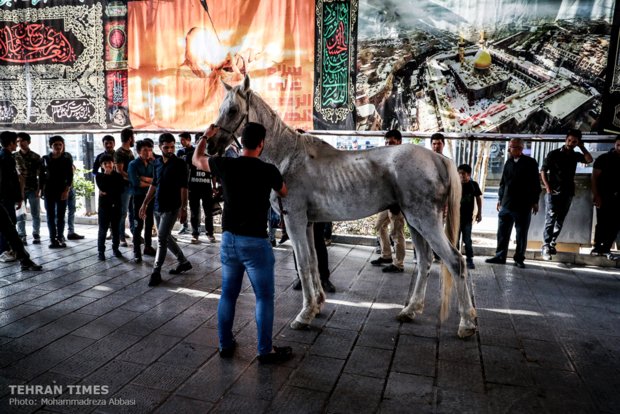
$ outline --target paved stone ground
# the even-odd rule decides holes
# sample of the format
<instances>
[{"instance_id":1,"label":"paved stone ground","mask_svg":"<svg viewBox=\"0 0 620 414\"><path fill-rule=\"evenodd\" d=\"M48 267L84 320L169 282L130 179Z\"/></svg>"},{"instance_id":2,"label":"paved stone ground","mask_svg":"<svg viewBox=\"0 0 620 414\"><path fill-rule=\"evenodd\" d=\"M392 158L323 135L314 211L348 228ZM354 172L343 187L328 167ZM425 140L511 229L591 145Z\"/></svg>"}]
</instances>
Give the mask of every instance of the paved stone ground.
<instances>
[{"instance_id":1,"label":"paved stone ground","mask_svg":"<svg viewBox=\"0 0 620 414\"><path fill-rule=\"evenodd\" d=\"M338 287L308 331L292 331L287 325L300 309L301 294L291 288L294 276L290 244L277 249L275 343L294 347L295 358L282 366L258 366L255 356L254 296L247 282L238 304L235 329L240 347L233 360L221 360L217 354L216 310L220 285L219 245L184 245L195 270L186 275L170 277L159 288L147 288L151 259L140 265L111 257L102 264L96 257L95 227L80 226L88 238L65 249L51 251L45 246L28 246L36 261L45 265L45 272L21 272L17 264L0 264L0 413L83 413L199 413L208 412L263 413L571 413L620 412L620 272L616 269L566 267L555 263L527 262L528 267L490 266L475 258L477 268L469 276L478 317L479 332L467 341L456 338L458 318L455 312L443 323L438 322L438 265L433 265L424 314L413 323L399 323L394 319L411 292L413 267L409 253L405 274L385 274L368 263L375 256L372 247L337 244L329 248L332 281ZM11 395L10 385L63 385L63 395ZM72 404L100 398L136 405L59 405L43 399L50 397L56 401L76 400ZM97 385L107 387L107 395L97 395L94 388L81 395L70 394L68 385Z\"/></svg>"}]
</instances>

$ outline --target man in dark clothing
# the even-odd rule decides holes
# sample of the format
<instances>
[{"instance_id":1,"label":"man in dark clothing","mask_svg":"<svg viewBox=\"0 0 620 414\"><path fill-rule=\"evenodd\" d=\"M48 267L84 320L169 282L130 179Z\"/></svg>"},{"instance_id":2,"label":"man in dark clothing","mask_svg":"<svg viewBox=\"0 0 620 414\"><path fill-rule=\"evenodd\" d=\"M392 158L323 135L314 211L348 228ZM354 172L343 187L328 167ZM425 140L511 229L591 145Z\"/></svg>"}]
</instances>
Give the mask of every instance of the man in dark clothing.
<instances>
[{"instance_id":1,"label":"man in dark clothing","mask_svg":"<svg viewBox=\"0 0 620 414\"><path fill-rule=\"evenodd\" d=\"M176 154L177 157L186 161L191 168L191 159L193 155L194 149L191 142L191 135L187 132L182 132L179 136L180 141L182 148L179 149ZM179 235L188 234L189 232L189 223L186 221L184 224L183 222L181 228L178 233ZM190 202L190 212L191 210L191 200ZM191 195L188 196L191 197Z\"/></svg>"},{"instance_id":2,"label":"man in dark clothing","mask_svg":"<svg viewBox=\"0 0 620 414\"><path fill-rule=\"evenodd\" d=\"M505 163L499 187L497 209L499 213L498 218L497 245L495 256L486 260L487 263L505 264L513 224L516 230L516 250L513 257L516 267L524 268L525 253L527 245L527 238L532 211L535 215L538 211L538 199L540 192L540 186L537 162L533 158L523 155L524 143L521 138L512 138L509 143L510 158Z\"/></svg>"},{"instance_id":3,"label":"man in dark clothing","mask_svg":"<svg viewBox=\"0 0 620 414\"><path fill-rule=\"evenodd\" d=\"M121 219L119 228L121 243L122 247L128 247L125 232L125 221L129 212L130 229L133 234L134 225L133 210L131 207L132 202L130 190L130 185L128 177L128 165L135 157L131 149L134 145L134 136L132 128L126 128L121 131L121 146L115 152L114 159L116 171L122 175L124 180L124 188L122 193L121 210Z\"/></svg>"},{"instance_id":4,"label":"man in dark clothing","mask_svg":"<svg viewBox=\"0 0 620 414\"><path fill-rule=\"evenodd\" d=\"M473 261L472 228L473 224L474 202L477 208L477 213L475 219L478 224L482 219L481 213L482 211L482 193L477 182L471 179L472 167L468 164L461 164L457 168L462 185L462 192L460 208L460 234L465 248L466 258L466 264L468 269L476 269Z\"/></svg>"},{"instance_id":5,"label":"man in dark clothing","mask_svg":"<svg viewBox=\"0 0 620 414\"><path fill-rule=\"evenodd\" d=\"M134 249L134 258L137 263L142 262L141 244L142 238L141 233L144 228L144 254L153 257L156 253L152 246L152 233L154 218L153 208L154 208L153 202L149 203L146 212L145 220L141 218L139 212L153 179L154 173L154 168L152 160L153 145L149 141L139 140L136 144L139 157L129 163L128 171L128 175L131 186L131 192L134 202L134 231L133 235Z\"/></svg>"},{"instance_id":6,"label":"man in dark clothing","mask_svg":"<svg viewBox=\"0 0 620 414\"><path fill-rule=\"evenodd\" d=\"M17 147L17 133L9 131L5 131L0 134L0 173L3 177L0 188L0 203L7 211L11 225L15 228L16 218L16 209L20 209L22 201L22 190L17 169L16 161L13 154ZM2 261L10 262L16 259L15 252L10 252L10 247L6 239L0 235L0 254L2 254Z\"/></svg>"},{"instance_id":7,"label":"man in dark clothing","mask_svg":"<svg viewBox=\"0 0 620 414\"><path fill-rule=\"evenodd\" d=\"M274 165L263 162L259 158L263 148L266 132L262 125L250 122L244 127L241 140L243 147L240 158L213 157L209 158L205 155L206 141L217 133L218 127L211 125L202 137L194 154L193 163L199 169L212 173L222 180L224 199L224 209L222 219L221 261L222 265L222 292L218 307L218 328L220 356L224 358L232 358L236 344L232 331L234 320L236 304L242 285L243 275L246 270L256 297L256 318L258 342L258 359L260 363L274 363L286 361L292 357L292 349L288 347L275 347L272 343L272 337L274 313L274 265L275 261L272 248L267 238L266 225L267 212L270 205L269 198L272 189L281 197L287 196L287 188L279 171Z\"/></svg>"},{"instance_id":8,"label":"man in dark clothing","mask_svg":"<svg viewBox=\"0 0 620 414\"><path fill-rule=\"evenodd\" d=\"M104 148L104 151L98 154L95 158L92 171L93 177L100 173L104 172L101 166L101 157L105 155L109 155L114 157L115 153L115 140L113 136L109 135L105 135L102 139L102 143Z\"/></svg>"},{"instance_id":9,"label":"man in dark clothing","mask_svg":"<svg viewBox=\"0 0 620 414\"><path fill-rule=\"evenodd\" d=\"M11 220L10 215L4 206L5 205L0 204L0 234L4 237L14 253L16 259L20 261L22 270L28 270L37 271L42 270L42 266L36 264L32 261L21 240L15 228L15 224ZM0 172L0 183L2 180L2 176Z\"/></svg>"},{"instance_id":10,"label":"man in dark clothing","mask_svg":"<svg viewBox=\"0 0 620 414\"><path fill-rule=\"evenodd\" d=\"M111 227L112 235L112 244L113 254L119 258L123 257L119 249L120 240L119 229L119 225L121 209L121 194L123 190L123 179L121 175L113 169L113 156L106 154L100 158L102 172L96 175L95 179L99 192L98 215L98 256L99 260L106 260L105 251L105 241L107 229Z\"/></svg>"},{"instance_id":11,"label":"man in dark clothing","mask_svg":"<svg viewBox=\"0 0 620 414\"><path fill-rule=\"evenodd\" d=\"M32 218L33 244L40 244L40 200L41 192L40 181L43 173L41 156L30 149L31 138L29 134L21 132L17 134L17 142L19 149L15 154L15 158L17 162L18 169L24 183L24 203L30 203L30 211ZM27 244L26 237L26 214L21 214L17 219L17 231L25 246Z\"/></svg>"},{"instance_id":12,"label":"man in dark clothing","mask_svg":"<svg viewBox=\"0 0 620 414\"><path fill-rule=\"evenodd\" d=\"M545 220L545 226L543 235L542 258L550 261L557 252L555 247L565 219L570 207L575 190L574 179L577 163L592 163L592 157L583 144L581 131L573 129L568 132L564 145L560 148L550 151L547 155L541 167L540 176L546 191L545 198L546 209ZM573 151L578 146L582 152Z\"/></svg>"},{"instance_id":13,"label":"man in dark clothing","mask_svg":"<svg viewBox=\"0 0 620 414\"><path fill-rule=\"evenodd\" d=\"M165 133L159 137L159 146L163 156L161 159L157 159L154 164L154 177L139 212L141 218L146 219L148 204L155 198L154 210L158 229L158 246L155 258L154 269L149 282L149 286L158 286L161 282L161 268L165 260L168 248L175 255L179 263L176 268L169 271L170 274L179 274L188 270L192 269L192 265L186 258L170 233L178 217L183 224L187 218L187 206L188 194L187 190L188 180L188 174L187 163L174 155L175 141L173 134Z\"/></svg>"},{"instance_id":14,"label":"man in dark clothing","mask_svg":"<svg viewBox=\"0 0 620 414\"><path fill-rule=\"evenodd\" d=\"M592 184L593 202L596 207L597 217L594 240L594 247L590 254L600 256L606 255L610 260L618 260L617 255L613 255L610 251L612 245L617 236L620 228L620 136L617 136L615 141L614 148L608 152L599 156L594 163L592 175Z\"/></svg>"},{"instance_id":15,"label":"man in dark clothing","mask_svg":"<svg viewBox=\"0 0 620 414\"><path fill-rule=\"evenodd\" d=\"M73 162L71 157L65 156L64 145L64 139L60 136L52 136L49 140L49 145L52 150L48 155L43 156L43 167L44 171L42 185L47 217L47 223L50 239L50 248L67 247L62 239L64 231L65 221L65 216L69 192L73 182Z\"/></svg>"}]
</instances>

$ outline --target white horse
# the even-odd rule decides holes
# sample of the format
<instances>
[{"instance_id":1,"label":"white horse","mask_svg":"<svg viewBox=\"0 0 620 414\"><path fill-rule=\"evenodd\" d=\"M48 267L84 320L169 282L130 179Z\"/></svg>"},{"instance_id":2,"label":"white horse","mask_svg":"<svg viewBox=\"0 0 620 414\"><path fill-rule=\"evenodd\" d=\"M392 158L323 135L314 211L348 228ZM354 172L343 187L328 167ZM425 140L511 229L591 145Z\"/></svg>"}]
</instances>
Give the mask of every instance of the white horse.
<instances>
[{"instance_id":1,"label":"white horse","mask_svg":"<svg viewBox=\"0 0 620 414\"><path fill-rule=\"evenodd\" d=\"M410 229L418 260L418 275L412 297L397 318L402 321L410 321L423 310L427 282L434 250L443 261L442 320L447 316L451 283L449 271L453 276L457 287L460 318L458 337L467 337L475 332L475 310L472 305L466 278L466 269L463 258L455 246L458 235L461 185L455 165L451 160L417 145L390 146L358 151L340 151L314 136L298 133L284 123L265 101L250 89L250 79L246 76L242 85L232 87L224 83L227 93L221 106L216 125L220 127L217 134L207 142L208 155L222 154L247 122L258 122L265 126L267 134L261 159L276 165L283 176L289 190L288 196L282 200L285 224L296 256L303 290L303 308L291 325L293 329L306 329L318 312L326 297L320 282L311 224L315 222L341 221L363 218L387 209L402 211ZM450 238L444 233L443 210L447 203L448 209L446 225ZM276 196L272 193L271 206L280 211Z\"/></svg>"}]
</instances>

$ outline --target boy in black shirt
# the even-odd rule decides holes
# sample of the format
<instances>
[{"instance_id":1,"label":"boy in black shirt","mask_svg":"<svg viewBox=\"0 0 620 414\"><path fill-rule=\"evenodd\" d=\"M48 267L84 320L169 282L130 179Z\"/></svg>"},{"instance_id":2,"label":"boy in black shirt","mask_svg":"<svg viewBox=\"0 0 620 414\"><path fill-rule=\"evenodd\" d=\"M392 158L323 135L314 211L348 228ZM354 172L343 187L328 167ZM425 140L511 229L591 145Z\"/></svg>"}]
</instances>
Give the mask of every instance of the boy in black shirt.
<instances>
[{"instance_id":1,"label":"boy in black shirt","mask_svg":"<svg viewBox=\"0 0 620 414\"><path fill-rule=\"evenodd\" d=\"M467 269L476 269L473 260L473 250L471 237L473 220L474 204L474 198L477 206L477 213L475 219L477 223L481 221L482 195L478 183L471 179L471 174L472 170L469 164L463 164L458 167L458 172L461 179L462 187L462 195L460 209L460 230L462 239L465 246Z\"/></svg>"},{"instance_id":2,"label":"boy in black shirt","mask_svg":"<svg viewBox=\"0 0 620 414\"><path fill-rule=\"evenodd\" d=\"M111 227L112 235L112 244L113 254L117 257L123 257L119 249L120 239L121 200L121 194L124 189L124 181L122 177L118 172L114 171L114 158L110 155L106 154L101 157L100 162L104 172L97 174L95 178L99 191L98 220L98 256L99 260L105 260L105 240L107 229Z\"/></svg>"}]
</instances>

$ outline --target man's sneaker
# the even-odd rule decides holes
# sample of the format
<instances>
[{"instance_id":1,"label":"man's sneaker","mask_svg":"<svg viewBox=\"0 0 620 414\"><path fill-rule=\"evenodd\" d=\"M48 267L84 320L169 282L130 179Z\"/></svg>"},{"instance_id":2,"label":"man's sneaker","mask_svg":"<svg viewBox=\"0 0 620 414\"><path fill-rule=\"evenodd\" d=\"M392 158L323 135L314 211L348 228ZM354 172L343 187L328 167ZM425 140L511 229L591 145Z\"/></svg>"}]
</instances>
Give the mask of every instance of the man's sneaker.
<instances>
[{"instance_id":1,"label":"man's sneaker","mask_svg":"<svg viewBox=\"0 0 620 414\"><path fill-rule=\"evenodd\" d=\"M544 245L541 250L542 259L546 261L548 261L552 260L551 252L550 251L550 247L546 245Z\"/></svg>"},{"instance_id":2,"label":"man's sneaker","mask_svg":"<svg viewBox=\"0 0 620 414\"><path fill-rule=\"evenodd\" d=\"M472 259L466 259L466 265L468 269L475 269L475 264L474 264Z\"/></svg>"},{"instance_id":3,"label":"man's sneaker","mask_svg":"<svg viewBox=\"0 0 620 414\"><path fill-rule=\"evenodd\" d=\"M76 232L68 234L67 239L70 240L81 240L85 238L85 236L77 234L78 233L74 233Z\"/></svg>"},{"instance_id":4,"label":"man's sneaker","mask_svg":"<svg viewBox=\"0 0 620 414\"><path fill-rule=\"evenodd\" d=\"M220 348L219 351L219 356L226 359L231 358L233 357L235 350L237 346L237 343L234 339L233 342L231 346L226 348Z\"/></svg>"},{"instance_id":5,"label":"man's sneaker","mask_svg":"<svg viewBox=\"0 0 620 414\"><path fill-rule=\"evenodd\" d=\"M201 242L199 238L199 235L193 235L191 240L190 243L193 244L200 244Z\"/></svg>"},{"instance_id":6,"label":"man's sneaker","mask_svg":"<svg viewBox=\"0 0 620 414\"><path fill-rule=\"evenodd\" d=\"M184 226L183 226L179 232L178 231L178 235L182 235L189 234L190 232L189 228Z\"/></svg>"},{"instance_id":7,"label":"man's sneaker","mask_svg":"<svg viewBox=\"0 0 620 414\"><path fill-rule=\"evenodd\" d=\"M10 251L4 251L0 256L0 262L9 263L9 262L13 262L17 260L14 254Z\"/></svg>"},{"instance_id":8,"label":"man's sneaker","mask_svg":"<svg viewBox=\"0 0 620 414\"><path fill-rule=\"evenodd\" d=\"M58 242L58 247L62 248L66 248L67 246L65 242L64 237L63 239L59 239Z\"/></svg>"},{"instance_id":9,"label":"man's sneaker","mask_svg":"<svg viewBox=\"0 0 620 414\"><path fill-rule=\"evenodd\" d=\"M51 244L48 246L50 249L60 248L61 246L59 241L57 240L53 240L49 243Z\"/></svg>"},{"instance_id":10,"label":"man's sneaker","mask_svg":"<svg viewBox=\"0 0 620 414\"><path fill-rule=\"evenodd\" d=\"M515 260L513 265L519 268L524 269L526 267L523 261L521 260Z\"/></svg>"},{"instance_id":11,"label":"man's sneaker","mask_svg":"<svg viewBox=\"0 0 620 414\"><path fill-rule=\"evenodd\" d=\"M28 258L21 261L21 270L24 271L29 271L27 270L34 271L41 271L43 266L35 264L33 261Z\"/></svg>"},{"instance_id":12,"label":"man's sneaker","mask_svg":"<svg viewBox=\"0 0 620 414\"><path fill-rule=\"evenodd\" d=\"M382 272L387 273L400 273L404 272L404 268L397 267L396 265L392 264L390 264L390 265L382 269Z\"/></svg>"},{"instance_id":13,"label":"man's sneaker","mask_svg":"<svg viewBox=\"0 0 620 414\"><path fill-rule=\"evenodd\" d=\"M155 256L156 254L156 250L151 246L146 246L145 248L144 246L143 254L146 256Z\"/></svg>"},{"instance_id":14,"label":"man's sneaker","mask_svg":"<svg viewBox=\"0 0 620 414\"><path fill-rule=\"evenodd\" d=\"M33 234L33 244L40 244L41 240L40 242L40 235L38 234Z\"/></svg>"},{"instance_id":15,"label":"man's sneaker","mask_svg":"<svg viewBox=\"0 0 620 414\"><path fill-rule=\"evenodd\" d=\"M160 273L161 272L154 271L151 276L149 281L148 286L152 287L155 286L159 285L162 281L162 279Z\"/></svg>"},{"instance_id":16,"label":"man's sneaker","mask_svg":"<svg viewBox=\"0 0 620 414\"><path fill-rule=\"evenodd\" d=\"M210 243L216 243L217 241L215 237L213 236L215 235L207 235L207 238Z\"/></svg>"},{"instance_id":17,"label":"man's sneaker","mask_svg":"<svg viewBox=\"0 0 620 414\"><path fill-rule=\"evenodd\" d=\"M392 258L388 258L378 257L380 258L371 261L370 263L373 265L377 266L385 264L390 264L393 262Z\"/></svg>"},{"instance_id":18,"label":"man's sneaker","mask_svg":"<svg viewBox=\"0 0 620 414\"><path fill-rule=\"evenodd\" d=\"M113 249L113 255L118 258L123 258L123 256L120 250L118 250L118 247L117 249Z\"/></svg>"},{"instance_id":19,"label":"man's sneaker","mask_svg":"<svg viewBox=\"0 0 620 414\"><path fill-rule=\"evenodd\" d=\"M504 264L506 263L506 259L498 256L494 256L485 260L486 263L495 264Z\"/></svg>"},{"instance_id":20,"label":"man's sneaker","mask_svg":"<svg viewBox=\"0 0 620 414\"><path fill-rule=\"evenodd\" d=\"M288 346L283 347L279 347L273 346L273 351L268 354L258 355L257 358L260 364L275 364L285 362L291 359L293 356L292 348Z\"/></svg>"},{"instance_id":21,"label":"man's sneaker","mask_svg":"<svg viewBox=\"0 0 620 414\"><path fill-rule=\"evenodd\" d=\"M56 239L61 243L65 243L66 241L65 237L62 235L61 235Z\"/></svg>"},{"instance_id":22,"label":"man's sneaker","mask_svg":"<svg viewBox=\"0 0 620 414\"><path fill-rule=\"evenodd\" d=\"M136 263L140 263L142 262L142 258L141 255L138 254L134 256L134 262Z\"/></svg>"},{"instance_id":23,"label":"man's sneaker","mask_svg":"<svg viewBox=\"0 0 620 414\"><path fill-rule=\"evenodd\" d=\"M549 252L551 255L555 255L557 254L557 250L555 246L549 246Z\"/></svg>"},{"instance_id":24,"label":"man's sneaker","mask_svg":"<svg viewBox=\"0 0 620 414\"><path fill-rule=\"evenodd\" d=\"M328 280L322 280L321 283L322 286L324 291L330 293L335 293L336 291L336 289L334 285Z\"/></svg>"},{"instance_id":25,"label":"man's sneaker","mask_svg":"<svg viewBox=\"0 0 620 414\"><path fill-rule=\"evenodd\" d=\"M617 261L620 260L620 254L616 254L611 252L609 252L605 254L605 257L609 260L613 261Z\"/></svg>"},{"instance_id":26,"label":"man's sneaker","mask_svg":"<svg viewBox=\"0 0 620 414\"><path fill-rule=\"evenodd\" d=\"M603 256L607 253L602 252L596 248L594 248L590 253L591 256Z\"/></svg>"},{"instance_id":27,"label":"man's sneaker","mask_svg":"<svg viewBox=\"0 0 620 414\"><path fill-rule=\"evenodd\" d=\"M105 253L101 252L99 252L98 255L98 260L103 261L107 260L106 259Z\"/></svg>"},{"instance_id":28,"label":"man's sneaker","mask_svg":"<svg viewBox=\"0 0 620 414\"><path fill-rule=\"evenodd\" d=\"M178 265L175 269L172 269L168 272L173 275L180 274L193 268L193 267L189 261L184 262L186 263L182 263Z\"/></svg>"}]
</instances>

